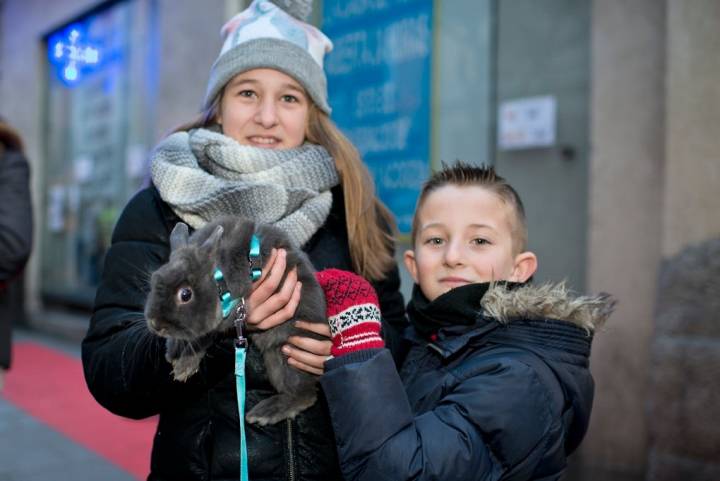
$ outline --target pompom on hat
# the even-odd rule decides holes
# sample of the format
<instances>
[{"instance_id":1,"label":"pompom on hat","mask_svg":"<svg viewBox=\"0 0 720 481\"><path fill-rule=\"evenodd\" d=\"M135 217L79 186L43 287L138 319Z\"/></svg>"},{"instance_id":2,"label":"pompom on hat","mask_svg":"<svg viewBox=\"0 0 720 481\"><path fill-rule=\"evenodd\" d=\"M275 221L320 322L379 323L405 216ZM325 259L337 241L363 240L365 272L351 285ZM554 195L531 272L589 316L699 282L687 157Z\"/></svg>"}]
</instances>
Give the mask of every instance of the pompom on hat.
<instances>
[{"instance_id":1,"label":"pompom on hat","mask_svg":"<svg viewBox=\"0 0 720 481\"><path fill-rule=\"evenodd\" d=\"M212 66L204 103L204 108L209 108L221 90L235 75L255 68L269 68L278 70L292 77L302 85L317 106L328 115L331 111L327 97L327 81L323 68L324 55L332 50L332 42L320 30L306 22L311 10L311 0L254 0L248 8L236 15L223 26L221 34L224 38L224 43L218 58Z\"/></svg>"}]
</instances>

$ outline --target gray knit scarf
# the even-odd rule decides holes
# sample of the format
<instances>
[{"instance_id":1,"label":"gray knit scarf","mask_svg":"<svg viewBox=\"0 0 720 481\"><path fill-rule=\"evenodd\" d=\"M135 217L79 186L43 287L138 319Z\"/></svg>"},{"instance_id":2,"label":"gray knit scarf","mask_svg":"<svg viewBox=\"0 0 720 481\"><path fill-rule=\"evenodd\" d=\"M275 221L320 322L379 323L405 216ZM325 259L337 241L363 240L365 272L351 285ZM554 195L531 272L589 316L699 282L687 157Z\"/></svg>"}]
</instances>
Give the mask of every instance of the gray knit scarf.
<instances>
[{"instance_id":1,"label":"gray knit scarf","mask_svg":"<svg viewBox=\"0 0 720 481\"><path fill-rule=\"evenodd\" d=\"M323 147L307 143L297 148L284 150L265 149L242 145L231 138L208 129L195 129L188 132L177 132L164 139L153 152L151 169L152 179L162 198L182 220L196 229L222 215L233 215L252 219L257 222L275 225L285 231L296 246L303 246L324 223L332 206L331 188L339 183L339 179L333 159Z\"/></svg>"}]
</instances>

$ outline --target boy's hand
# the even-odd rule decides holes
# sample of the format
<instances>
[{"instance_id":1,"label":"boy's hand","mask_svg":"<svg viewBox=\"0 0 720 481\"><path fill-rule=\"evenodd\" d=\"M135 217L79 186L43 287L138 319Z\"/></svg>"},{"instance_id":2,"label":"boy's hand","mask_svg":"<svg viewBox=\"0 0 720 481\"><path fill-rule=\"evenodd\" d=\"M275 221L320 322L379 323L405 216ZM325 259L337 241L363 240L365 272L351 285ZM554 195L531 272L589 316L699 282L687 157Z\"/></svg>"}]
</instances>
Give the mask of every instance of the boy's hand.
<instances>
[{"instance_id":1,"label":"boy's hand","mask_svg":"<svg viewBox=\"0 0 720 481\"><path fill-rule=\"evenodd\" d=\"M327 305L327 315L331 333L332 343L331 356L339 356L364 349L384 347L384 343L380 335L381 325L381 316L377 294L368 281L353 273L337 269L327 269L317 273L316 277L325 294Z\"/></svg>"}]
</instances>

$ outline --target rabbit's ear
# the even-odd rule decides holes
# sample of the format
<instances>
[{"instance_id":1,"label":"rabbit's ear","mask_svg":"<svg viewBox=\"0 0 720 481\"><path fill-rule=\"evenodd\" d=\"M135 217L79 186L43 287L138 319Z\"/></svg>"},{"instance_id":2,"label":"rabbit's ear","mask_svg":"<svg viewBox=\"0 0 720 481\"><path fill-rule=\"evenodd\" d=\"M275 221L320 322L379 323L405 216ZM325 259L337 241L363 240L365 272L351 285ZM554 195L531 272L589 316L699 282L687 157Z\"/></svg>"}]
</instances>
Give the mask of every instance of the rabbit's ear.
<instances>
[{"instance_id":1,"label":"rabbit's ear","mask_svg":"<svg viewBox=\"0 0 720 481\"><path fill-rule=\"evenodd\" d=\"M189 234L188 227L184 222L178 222L175 226L170 235L170 247L172 252L179 248L187 246Z\"/></svg>"},{"instance_id":2,"label":"rabbit's ear","mask_svg":"<svg viewBox=\"0 0 720 481\"><path fill-rule=\"evenodd\" d=\"M224 231L223 225L218 225L214 230L210 236L205 240L201 246L201 249L206 250L214 251L216 249L220 239Z\"/></svg>"}]
</instances>

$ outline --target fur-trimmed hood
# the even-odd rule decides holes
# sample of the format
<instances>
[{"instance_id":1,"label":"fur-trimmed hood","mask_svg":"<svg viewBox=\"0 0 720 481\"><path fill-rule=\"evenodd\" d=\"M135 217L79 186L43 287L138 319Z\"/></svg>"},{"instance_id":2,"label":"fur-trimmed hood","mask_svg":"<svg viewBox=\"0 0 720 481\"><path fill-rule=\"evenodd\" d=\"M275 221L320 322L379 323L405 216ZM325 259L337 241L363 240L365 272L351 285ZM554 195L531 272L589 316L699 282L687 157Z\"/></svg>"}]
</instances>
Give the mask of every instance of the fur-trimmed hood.
<instances>
[{"instance_id":1,"label":"fur-trimmed hood","mask_svg":"<svg viewBox=\"0 0 720 481\"><path fill-rule=\"evenodd\" d=\"M614 310L617 301L605 293L595 296L575 296L562 281L561 283L529 284L512 289L508 289L505 285L495 284L490 287L481 302L486 316L491 317L502 323L507 323L517 319L547 319L560 320L572 323L592 333L603 325Z\"/></svg>"},{"instance_id":2,"label":"fur-trimmed hood","mask_svg":"<svg viewBox=\"0 0 720 481\"><path fill-rule=\"evenodd\" d=\"M593 296L579 296L570 292L564 283L547 283L539 285L526 285L513 288L499 284L491 285L481 302L484 318L495 320L498 327L483 337L483 344L526 350L537 355L549 367L560 384L566 400L571 408L564 414L565 442L566 452L572 452L579 445L588 427L594 389L589 370L590 351L594 332L601 328L613 311L617 302L608 294Z\"/></svg>"}]
</instances>

